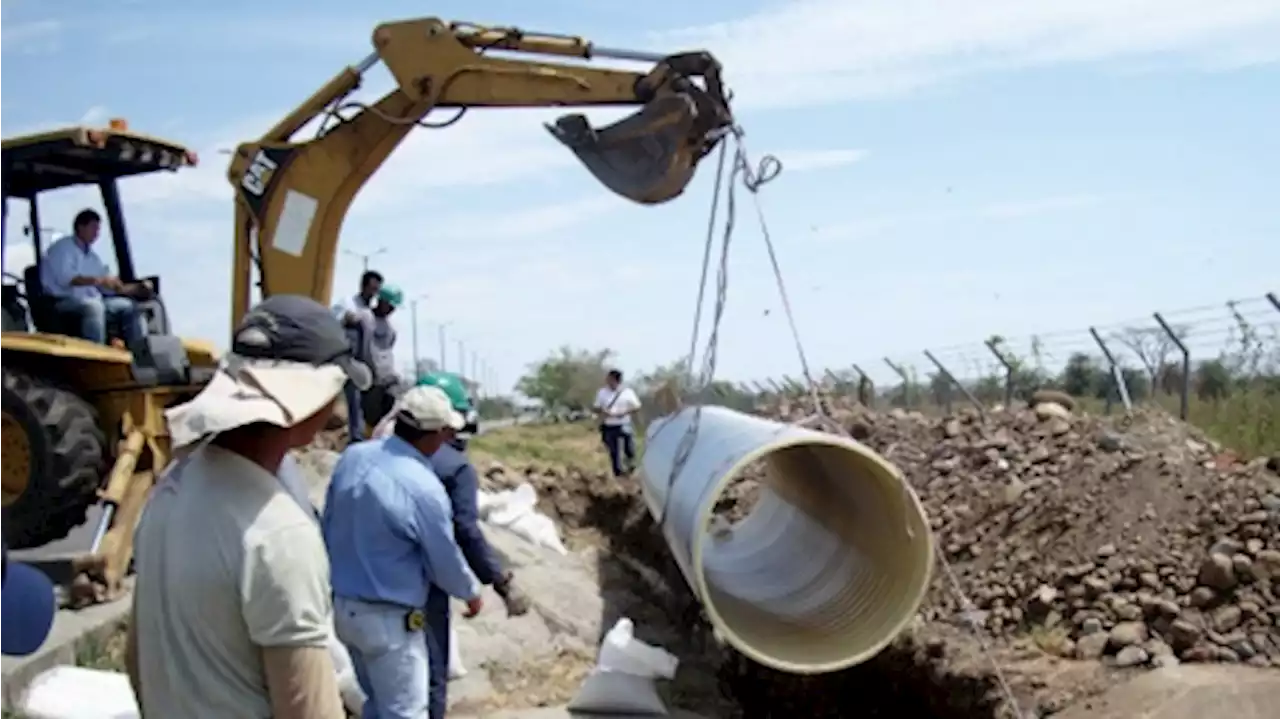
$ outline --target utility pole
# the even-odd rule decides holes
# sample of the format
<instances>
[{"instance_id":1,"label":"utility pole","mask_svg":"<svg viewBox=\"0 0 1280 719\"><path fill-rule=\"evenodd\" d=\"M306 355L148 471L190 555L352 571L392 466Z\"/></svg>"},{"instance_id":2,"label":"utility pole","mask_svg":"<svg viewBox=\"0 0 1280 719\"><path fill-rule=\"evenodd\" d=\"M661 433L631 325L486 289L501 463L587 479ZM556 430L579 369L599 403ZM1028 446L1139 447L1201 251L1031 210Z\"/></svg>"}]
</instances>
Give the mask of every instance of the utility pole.
<instances>
[{"instance_id":1,"label":"utility pole","mask_svg":"<svg viewBox=\"0 0 1280 719\"><path fill-rule=\"evenodd\" d=\"M458 355L459 373L463 375L467 375L467 368L465 348L464 342L458 339L457 343Z\"/></svg>"},{"instance_id":2,"label":"utility pole","mask_svg":"<svg viewBox=\"0 0 1280 719\"><path fill-rule=\"evenodd\" d=\"M413 299L411 303L412 344L413 362L414 367L413 374L415 381L418 379L420 354L419 353L418 330L417 299Z\"/></svg>"},{"instance_id":3,"label":"utility pole","mask_svg":"<svg viewBox=\"0 0 1280 719\"><path fill-rule=\"evenodd\" d=\"M362 261L363 271L369 271L369 260L374 257L378 256L387 252L388 248L384 246L368 253L362 253L351 250L344 250L344 253L352 256L361 258Z\"/></svg>"},{"instance_id":4,"label":"utility pole","mask_svg":"<svg viewBox=\"0 0 1280 719\"><path fill-rule=\"evenodd\" d=\"M418 334L419 325L417 312L417 308L419 299L426 299L429 295L423 294L413 298L410 305L411 309L412 339L412 348L414 367L414 377L416 382L420 369L419 335Z\"/></svg>"},{"instance_id":5,"label":"utility pole","mask_svg":"<svg viewBox=\"0 0 1280 719\"><path fill-rule=\"evenodd\" d=\"M441 372L447 371L446 332L446 327L449 323L441 321L438 326L439 360Z\"/></svg>"}]
</instances>

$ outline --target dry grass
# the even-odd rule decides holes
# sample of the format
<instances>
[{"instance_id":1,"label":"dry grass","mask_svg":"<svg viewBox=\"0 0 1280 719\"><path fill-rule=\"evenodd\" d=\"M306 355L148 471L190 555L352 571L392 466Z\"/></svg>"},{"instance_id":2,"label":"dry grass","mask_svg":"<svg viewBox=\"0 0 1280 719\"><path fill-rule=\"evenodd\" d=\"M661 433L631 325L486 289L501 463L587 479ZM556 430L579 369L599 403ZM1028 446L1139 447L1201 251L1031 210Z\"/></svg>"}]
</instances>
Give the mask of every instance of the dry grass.
<instances>
[{"instance_id":1,"label":"dry grass","mask_svg":"<svg viewBox=\"0 0 1280 719\"><path fill-rule=\"evenodd\" d=\"M471 441L467 451L480 467L491 461L512 465L546 465L558 467L574 466L589 470L605 470L608 466L608 459L593 423L555 423L518 425L493 430L478 436Z\"/></svg>"}]
</instances>

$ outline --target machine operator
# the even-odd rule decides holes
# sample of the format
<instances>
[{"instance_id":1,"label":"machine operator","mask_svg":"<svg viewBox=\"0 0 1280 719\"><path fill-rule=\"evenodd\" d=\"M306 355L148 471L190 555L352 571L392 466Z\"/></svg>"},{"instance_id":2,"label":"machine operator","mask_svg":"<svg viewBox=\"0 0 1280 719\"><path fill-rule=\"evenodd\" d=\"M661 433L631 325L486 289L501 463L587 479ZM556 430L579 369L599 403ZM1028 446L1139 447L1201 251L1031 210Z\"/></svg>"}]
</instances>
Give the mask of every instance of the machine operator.
<instances>
[{"instance_id":1,"label":"machine operator","mask_svg":"<svg viewBox=\"0 0 1280 719\"><path fill-rule=\"evenodd\" d=\"M93 209L84 209L75 216L72 233L52 243L45 253L40 268L40 281L45 295L55 299L55 311L62 315L78 318L81 338L101 344L108 344L108 321L118 324L126 347L132 348L145 335L137 305L128 294L144 290L142 285L126 283L111 274L108 267L92 248L100 235L101 216Z\"/></svg>"}]
</instances>

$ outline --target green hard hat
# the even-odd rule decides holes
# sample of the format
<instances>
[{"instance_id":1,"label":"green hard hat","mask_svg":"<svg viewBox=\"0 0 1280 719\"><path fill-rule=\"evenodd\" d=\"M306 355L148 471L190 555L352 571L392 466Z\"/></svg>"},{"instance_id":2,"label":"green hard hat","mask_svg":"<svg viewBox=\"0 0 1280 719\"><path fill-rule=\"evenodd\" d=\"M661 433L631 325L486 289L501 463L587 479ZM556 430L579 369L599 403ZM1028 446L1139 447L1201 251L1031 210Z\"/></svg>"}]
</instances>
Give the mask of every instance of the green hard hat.
<instances>
[{"instance_id":1,"label":"green hard hat","mask_svg":"<svg viewBox=\"0 0 1280 719\"><path fill-rule=\"evenodd\" d=\"M455 410L465 415L472 407L472 402L464 380L457 374L445 372L435 372L422 375L417 380L417 386L434 386L440 388L449 398L452 405Z\"/></svg>"},{"instance_id":2,"label":"green hard hat","mask_svg":"<svg viewBox=\"0 0 1280 719\"><path fill-rule=\"evenodd\" d=\"M385 284L379 289L378 296L379 301L387 302L393 307L398 307L403 301L403 293L397 286L389 284Z\"/></svg>"}]
</instances>

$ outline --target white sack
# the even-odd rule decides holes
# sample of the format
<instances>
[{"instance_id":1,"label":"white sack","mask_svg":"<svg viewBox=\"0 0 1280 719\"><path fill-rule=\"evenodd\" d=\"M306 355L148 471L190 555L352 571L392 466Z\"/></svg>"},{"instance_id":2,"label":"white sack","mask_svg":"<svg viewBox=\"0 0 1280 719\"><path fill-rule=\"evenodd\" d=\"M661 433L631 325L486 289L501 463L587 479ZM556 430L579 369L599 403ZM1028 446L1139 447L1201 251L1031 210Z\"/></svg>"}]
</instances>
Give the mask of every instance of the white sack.
<instances>
[{"instance_id":1,"label":"white sack","mask_svg":"<svg viewBox=\"0 0 1280 719\"><path fill-rule=\"evenodd\" d=\"M668 716L668 711L656 689L656 679L670 679L674 677L678 664L678 659L666 651L635 639L633 621L622 617L607 634L601 646L597 664L569 705L570 711L604 713L626 713L647 716Z\"/></svg>"}]
</instances>

